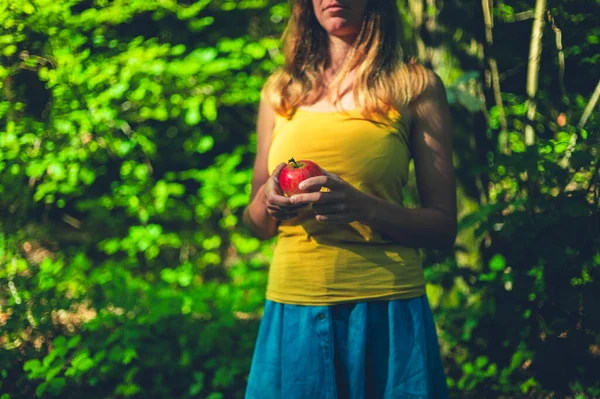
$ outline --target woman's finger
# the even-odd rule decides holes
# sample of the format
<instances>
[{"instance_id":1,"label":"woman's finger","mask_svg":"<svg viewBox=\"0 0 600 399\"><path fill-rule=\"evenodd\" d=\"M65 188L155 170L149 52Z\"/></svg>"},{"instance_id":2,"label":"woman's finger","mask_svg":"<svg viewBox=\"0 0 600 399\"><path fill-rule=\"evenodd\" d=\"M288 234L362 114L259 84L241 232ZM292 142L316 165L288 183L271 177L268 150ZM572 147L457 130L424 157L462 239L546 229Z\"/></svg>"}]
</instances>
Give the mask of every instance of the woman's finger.
<instances>
[{"instance_id":1,"label":"woman's finger","mask_svg":"<svg viewBox=\"0 0 600 399\"><path fill-rule=\"evenodd\" d=\"M334 190L338 190L343 188L346 183L342 180L332 175L328 176L319 176L311 177L303 181L299 185L299 189L314 190L322 188L320 187L325 187Z\"/></svg>"},{"instance_id":2,"label":"woman's finger","mask_svg":"<svg viewBox=\"0 0 600 399\"><path fill-rule=\"evenodd\" d=\"M275 217L276 219L281 220L286 220L294 218L294 217L298 216L298 213L296 212L294 213L278 213Z\"/></svg>"},{"instance_id":3,"label":"woman's finger","mask_svg":"<svg viewBox=\"0 0 600 399\"><path fill-rule=\"evenodd\" d=\"M315 217L317 221L327 223L348 223L347 218L345 215L339 214L329 214L327 215L316 215Z\"/></svg>"},{"instance_id":4,"label":"woman's finger","mask_svg":"<svg viewBox=\"0 0 600 399\"><path fill-rule=\"evenodd\" d=\"M324 203L339 202L340 198L340 193L335 191L325 192L320 191L316 192L306 193L294 195L290 198L291 203L295 204L306 203L315 203L320 202Z\"/></svg>"},{"instance_id":5,"label":"woman's finger","mask_svg":"<svg viewBox=\"0 0 600 399\"><path fill-rule=\"evenodd\" d=\"M279 178L280 174L286 165L286 163L284 162L282 162L274 169L270 177L276 184L276 187L279 187Z\"/></svg>"},{"instance_id":6,"label":"woman's finger","mask_svg":"<svg viewBox=\"0 0 600 399\"><path fill-rule=\"evenodd\" d=\"M308 206L308 204L303 204L285 205L281 205L267 204L267 208L272 210L275 211L288 213L297 211Z\"/></svg>"},{"instance_id":7,"label":"woman's finger","mask_svg":"<svg viewBox=\"0 0 600 399\"><path fill-rule=\"evenodd\" d=\"M273 191L267 195L266 200L267 200L269 204L273 205L282 206L290 206L294 205L290 200L291 197L287 197L279 194Z\"/></svg>"},{"instance_id":8,"label":"woman's finger","mask_svg":"<svg viewBox=\"0 0 600 399\"><path fill-rule=\"evenodd\" d=\"M278 182L279 175L283 169L286 165L286 163L284 162L282 162L276 166L271 175L271 177L276 178Z\"/></svg>"},{"instance_id":9,"label":"woman's finger","mask_svg":"<svg viewBox=\"0 0 600 399\"><path fill-rule=\"evenodd\" d=\"M346 205L342 203L314 203L313 205L313 209L315 213L320 214L328 214L344 212L346 209Z\"/></svg>"},{"instance_id":10,"label":"woman's finger","mask_svg":"<svg viewBox=\"0 0 600 399\"><path fill-rule=\"evenodd\" d=\"M310 205L307 203L300 203L302 204L298 204L284 205L280 206L282 210L283 209L284 209L288 211L293 211L301 209L306 207Z\"/></svg>"},{"instance_id":11,"label":"woman's finger","mask_svg":"<svg viewBox=\"0 0 600 399\"><path fill-rule=\"evenodd\" d=\"M332 178L338 178L340 177L327 171L321 167L319 167L322 173L326 176Z\"/></svg>"}]
</instances>

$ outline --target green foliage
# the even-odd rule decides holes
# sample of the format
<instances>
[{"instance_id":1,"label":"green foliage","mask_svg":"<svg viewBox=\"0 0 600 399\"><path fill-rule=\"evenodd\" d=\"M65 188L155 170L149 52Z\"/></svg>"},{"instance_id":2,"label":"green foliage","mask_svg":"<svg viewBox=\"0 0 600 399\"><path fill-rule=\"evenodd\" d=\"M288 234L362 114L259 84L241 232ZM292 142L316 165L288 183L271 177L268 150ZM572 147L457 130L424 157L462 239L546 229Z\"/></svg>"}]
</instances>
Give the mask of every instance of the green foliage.
<instances>
[{"instance_id":1,"label":"green foliage","mask_svg":"<svg viewBox=\"0 0 600 399\"><path fill-rule=\"evenodd\" d=\"M241 224L242 209L248 204L256 137L254 129L256 107L265 78L282 60L278 40L289 12L286 2L263 0L225 1L54 1L0 0L0 398L70 397L242 398L262 306L273 242L259 242ZM416 27L408 2L401 2L407 48L431 63L445 81L455 121L455 156L459 190L460 232L455 254L426 251L428 294L434 307L451 391L458 397L599 397L600 391L595 372L600 366L600 330L598 284L600 269L598 161L600 157L597 113L593 113L583 128L577 126L597 81L598 0L585 0L586 8L569 1L550 9L556 27L561 29L567 66L562 94L554 28L546 23L535 127L537 141L527 148L522 137L528 110L524 86L531 29L529 2L513 0L494 5L494 44L486 44L480 5L447 4L440 10L428 3L426 27ZM489 84L488 57L494 57L499 65L502 108ZM418 205L415 182L406 191L407 205ZM424 36L421 31L435 26L445 28Z\"/></svg>"},{"instance_id":2,"label":"green foliage","mask_svg":"<svg viewBox=\"0 0 600 399\"><path fill-rule=\"evenodd\" d=\"M5 1L0 3L3 51L0 73L0 208L1 212L0 267L0 338L0 391L15 397L187 397L236 398L243 394L266 282L267 251L257 252L259 241L238 227L241 214L249 199L252 147L247 143L261 87L277 60L279 28L275 23L272 32L252 28L257 21L269 21L281 11L279 5L253 1L240 2L202 1L187 3L142 0L125 2L53 2Z\"/></svg>"},{"instance_id":3,"label":"green foliage","mask_svg":"<svg viewBox=\"0 0 600 399\"><path fill-rule=\"evenodd\" d=\"M482 8L445 7L439 21L447 30L462 29L462 41L482 43L479 50L456 48L453 35L439 38L452 51L447 68L449 97L455 116L455 152L463 202L475 201L480 205L469 211L463 204L456 257L445 258L435 254L427 254L433 265L426 273L431 286L429 291L439 305L436 313L451 386L458 397L597 397L600 390L596 371L600 365L600 319L596 310L600 304L598 293L600 251L599 175L600 143L596 133L599 122L596 111L583 128L577 127L600 76L587 65L594 53L586 37L596 30L600 2L589 1L585 9L569 2L548 10L554 19L546 21L537 97L537 110L532 124L536 133L536 144L529 147L524 144L523 130L528 121L525 91L531 22L525 15L531 11L531 3L513 1L495 5L496 24L493 31L493 45L487 44L485 34L468 23L469 19L482 19ZM556 46L556 29L560 29L567 60L563 95L560 82L560 64ZM489 58L494 58L498 65L502 105L498 104ZM460 100L464 97L469 93L474 99ZM470 255L475 247L479 256Z\"/></svg>"}]
</instances>

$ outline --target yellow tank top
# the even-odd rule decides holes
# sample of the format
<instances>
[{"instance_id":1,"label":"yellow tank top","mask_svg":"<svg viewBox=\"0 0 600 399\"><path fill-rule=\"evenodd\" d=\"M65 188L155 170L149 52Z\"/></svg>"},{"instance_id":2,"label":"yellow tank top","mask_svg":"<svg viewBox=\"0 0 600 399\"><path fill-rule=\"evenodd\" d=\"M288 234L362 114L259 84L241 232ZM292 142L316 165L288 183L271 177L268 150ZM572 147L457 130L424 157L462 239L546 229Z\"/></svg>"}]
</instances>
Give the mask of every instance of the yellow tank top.
<instances>
[{"instance_id":1,"label":"yellow tank top","mask_svg":"<svg viewBox=\"0 0 600 399\"><path fill-rule=\"evenodd\" d=\"M330 224L317 221L311 208L303 208L295 218L281 222L270 266L266 297L270 300L283 303L311 305L325 305L337 303L381 299L387 300L416 297L425 294L425 284L420 255L418 249L405 246L357 221L347 224ZM277 114L268 159L268 167L271 172L280 162L287 162L290 158L312 160L324 169L339 176L359 190L397 204L402 204L402 188L408 178L409 161L411 156L408 144L408 124L404 118L398 117L393 124L384 124L365 119L357 109L346 112L322 112L299 109L290 120Z\"/></svg>"}]
</instances>

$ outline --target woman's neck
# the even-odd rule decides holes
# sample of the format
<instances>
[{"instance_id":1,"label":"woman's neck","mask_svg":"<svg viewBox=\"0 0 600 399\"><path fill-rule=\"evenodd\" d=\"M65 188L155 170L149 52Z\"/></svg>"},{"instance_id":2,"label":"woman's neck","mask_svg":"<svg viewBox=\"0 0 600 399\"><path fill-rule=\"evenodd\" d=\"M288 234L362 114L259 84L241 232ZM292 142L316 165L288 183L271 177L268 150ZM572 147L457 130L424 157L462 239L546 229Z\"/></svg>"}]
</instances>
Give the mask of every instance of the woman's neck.
<instances>
[{"instance_id":1,"label":"woman's neck","mask_svg":"<svg viewBox=\"0 0 600 399\"><path fill-rule=\"evenodd\" d=\"M328 67L328 71L331 75L331 77L335 77L339 72L342 68L347 55L351 49L352 45L354 41L354 37L347 37L329 36L329 55L330 63Z\"/></svg>"}]
</instances>

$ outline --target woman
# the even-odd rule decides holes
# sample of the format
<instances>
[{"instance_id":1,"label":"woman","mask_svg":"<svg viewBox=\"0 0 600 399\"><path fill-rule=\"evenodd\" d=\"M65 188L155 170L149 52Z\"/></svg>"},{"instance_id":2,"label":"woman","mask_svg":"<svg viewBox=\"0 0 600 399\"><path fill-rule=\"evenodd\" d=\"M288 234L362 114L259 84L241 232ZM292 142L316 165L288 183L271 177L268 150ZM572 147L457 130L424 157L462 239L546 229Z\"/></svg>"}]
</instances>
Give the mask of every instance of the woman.
<instances>
[{"instance_id":1,"label":"woman","mask_svg":"<svg viewBox=\"0 0 600 399\"><path fill-rule=\"evenodd\" d=\"M261 240L279 235L270 267L267 299L256 345L246 393L246 399L411 398L446 398L447 390L433 320L425 292L425 284L418 248L450 248L456 234L456 208L449 111L442 82L434 73L414 64L406 64L401 59L399 13L395 0L293 0L292 13L284 39L286 64L269 79L261 97L257 124L258 142L250 204L244 212L244 222ZM325 175L306 179L303 183L310 192L289 197L283 195L277 180L288 159L316 161ZM408 162L414 158L417 184L423 207L413 210L402 207L402 187L408 179Z\"/></svg>"}]
</instances>

